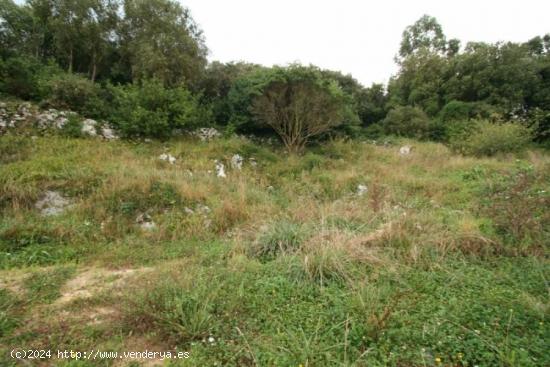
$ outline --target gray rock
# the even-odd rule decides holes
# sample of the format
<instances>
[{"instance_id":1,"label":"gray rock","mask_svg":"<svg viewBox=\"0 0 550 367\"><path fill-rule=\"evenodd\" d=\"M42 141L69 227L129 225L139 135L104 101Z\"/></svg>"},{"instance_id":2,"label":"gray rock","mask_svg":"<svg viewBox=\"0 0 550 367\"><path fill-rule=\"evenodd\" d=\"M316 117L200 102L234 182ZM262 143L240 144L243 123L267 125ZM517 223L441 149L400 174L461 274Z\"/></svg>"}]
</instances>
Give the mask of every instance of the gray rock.
<instances>
[{"instance_id":1,"label":"gray rock","mask_svg":"<svg viewBox=\"0 0 550 367\"><path fill-rule=\"evenodd\" d=\"M146 213L142 213L136 218L136 222L140 227L142 229L148 231L152 230L156 228L156 225L150 216Z\"/></svg>"},{"instance_id":2,"label":"gray rock","mask_svg":"<svg viewBox=\"0 0 550 367\"><path fill-rule=\"evenodd\" d=\"M368 192L368 188L367 186L363 184L359 184L357 187L357 191L356 192L357 196L362 196Z\"/></svg>"},{"instance_id":3,"label":"gray rock","mask_svg":"<svg viewBox=\"0 0 550 367\"><path fill-rule=\"evenodd\" d=\"M159 156L159 158L160 160L168 162L171 164L175 164L176 160L176 158L170 154L164 153Z\"/></svg>"},{"instance_id":4,"label":"gray rock","mask_svg":"<svg viewBox=\"0 0 550 367\"><path fill-rule=\"evenodd\" d=\"M69 120L65 117L61 117L57 119L56 120L54 123L54 127L58 129L62 129Z\"/></svg>"},{"instance_id":5,"label":"gray rock","mask_svg":"<svg viewBox=\"0 0 550 367\"><path fill-rule=\"evenodd\" d=\"M412 146L406 145L404 146L402 146L399 151L400 155L408 155L410 154L412 150Z\"/></svg>"},{"instance_id":6,"label":"gray rock","mask_svg":"<svg viewBox=\"0 0 550 367\"><path fill-rule=\"evenodd\" d=\"M114 140L119 139L119 137L113 129L107 125L103 127L102 126L101 133L102 137L107 140Z\"/></svg>"},{"instance_id":7,"label":"gray rock","mask_svg":"<svg viewBox=\"0 0 550 367\"><path fill-rule=\"evenodd\" d=\"M95 120L91 119L86 119L82 121L82 126L81 130L82 134L92 136L96 136L97 134L96 127L97 123Z\"/></svg>"},{"instance_id":8,"label":"gray rock","mask_svg":"<svg viewBox=\"0 0 550 367\"><path fill-rule=\"evenodd\" d=\"M55 191L46 191L43 196L40 200L36 202L35 207L41 211L42 216L53 216L61 214L63 211L71 205L70 201L62 196L59 192Z\"/></svg>"},{"instance_id":9,"label":"gray rock","mask_svg":"<svg viewBox=\"0 0 550 367\"><path fill-rule=\"evenodd\" d=\"M195 130L192 134L192 135L197 136L202 141L208 141L217 137L221 136L220 132L213 128L201 128L197 130Z\"/></svg>"},{"instance_id":10,"label":"gray rock","mask_svg":"<svg viewBox=\"0 0 550 367\"><path fill-rule=\"evenodd\" d=\"M242 169L243 159L239 154L235 154L231 159L231 165L233 169L240 170Z\"/></svg>"},{"instance_id":11,"label":"gray rock","mask_svg":"<svg viewBox=\"0 0 550 367\"><path fill-rule=\"evenodd\" d=\"M225 169L225 168L224 164L216 160L215 162L216 166L216 173L217 177L224 178L226 178Z\"/></svg>"}]
</instances>

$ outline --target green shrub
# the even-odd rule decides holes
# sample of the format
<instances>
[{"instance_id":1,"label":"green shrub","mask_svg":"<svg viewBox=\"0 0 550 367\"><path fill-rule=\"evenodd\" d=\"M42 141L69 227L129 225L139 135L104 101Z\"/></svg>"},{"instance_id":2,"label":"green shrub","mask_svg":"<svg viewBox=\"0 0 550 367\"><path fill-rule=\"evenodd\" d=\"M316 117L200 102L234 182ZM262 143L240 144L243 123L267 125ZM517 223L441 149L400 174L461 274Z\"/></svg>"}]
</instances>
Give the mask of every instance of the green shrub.
<instances>
[{"instance_id":1,"label":"green shrub","mask_svg":"<svg viewBox=\"0 0 550 367\"><path fill-rule=\"evenodd\" d=\"M424 138L428 137L431 125L431 121L425 112L416 107L406 106L399 106L389 111L382 123L385 133L401 136L417 138Z\"/></svg>"},{"instance_id":2,"label":"green shrub","mask_svg":"<svg viewBox=\"0 0 550 367\"><path fill-rule=\"evenodd\" d=\"M102 97L102 90L100 86L92 82L86 78L77 74L72 74L60 72L52 76L45 76L40 82L41 95L44 99L44 103L53 107L63 109L69 109L89 117L105 117L107 108L105 102Z\"/></svg>"},{"instance_id":3,"label":"green shrub","mask_svg":"<svg viewBox=\"0 0 550 367\"><path fill-rule=\"evenodd\" d=\"M191 128L211 122L209 111L199 105L197 97L192 95L188 90L182 87L171 89L166 88L159 80L146 80L141 83L124 86L111 87L114 109L112 121L123 135L129 137L148 137L167 138L177 129Z\"/></svg>"},{"instance_id":4,"label":"green shrub","mask_svg":"<svg viewBox=\"0 0 550 367\"><path fill-rule=\"evenodd\" d=\"M0 60L0 93L4 93L25 99L35 98L37 93L38 74L41 67L40 63L31 57L15 57L5 60Z\"/></svg>"},{"instance_id":5,"label":"green shrub","mask_svg":"<svg viewBox=\"0 0 550 367\"><path fill-rule=\"evenodd\" d=\"M470 123L464 123L462 132L458 132L452 136L450 144L453 149L466 155L483 156L491 156L500 153L514 153L519 152L525 149L532 138L532 134L531 130L522 125L515 123L493 123L483 120Z\"/></svg>"},{"instance_id":6,"label":"green shrub","mask_svg":"<svg viewBox=\"0 0 550 367\"><path fill-rule=\"evenodd\" d=\"M445 122L449 121L462 120L466 120L470 118L471 108L471 104L466 102L458 101L451 101L444 106L441 110L439 114L440 119Z\"/></svg>"},{"instance_id":7,"label":"green shrub","mask_svg":"<svg viewBox=\"0 0 550 367\"><path fill-rule=\"evenodd\" d=\"M61 130L61 134L68 137L79 138L77 137L82 137L82 121L77 115L71 114L68 117L68 121L64 124Z\"/></svg>"},{"instance_id":8,"label":"green shrub","mask_svg":"<svg viewBox=\"0 0 550 367\"><path fill-rule=\"evenodd\" d=\"M462 121L476 118L483 119L488 119L496 112L494 107L482 102L465 102L453 100L444 106L439 113L439 118L441 122Z\"/></svg>"}]
</instances>

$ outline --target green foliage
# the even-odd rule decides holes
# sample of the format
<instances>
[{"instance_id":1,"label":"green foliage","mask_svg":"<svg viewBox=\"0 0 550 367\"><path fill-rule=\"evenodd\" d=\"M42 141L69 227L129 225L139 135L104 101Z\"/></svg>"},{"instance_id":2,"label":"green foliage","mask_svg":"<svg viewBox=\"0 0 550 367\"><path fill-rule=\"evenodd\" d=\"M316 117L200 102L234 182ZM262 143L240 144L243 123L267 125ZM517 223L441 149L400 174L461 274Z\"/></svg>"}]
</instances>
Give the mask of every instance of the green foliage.
<instances>
[{"instance_id":1,"label":"green foliage","mask_svg":"<svg viewBox=\"0 0 550 367\"><path fill-rule=\"evenodd\" d=\"M201 91L201 102L211 105L214 121L219 125L228 126L231 116L231 107L229 102L228 95L235 82L239 79L251 74L264 68L258 65L241 62L234 63L232 62L225 64L215 61L207 65L203 76L199 82L199 88Z\"/></svg>"},{"instance_id":2,"label":"green foliage","mask_svg":"<svg viewBox=\"0 0 550 367\"><path fill-rule=\"evenodd\" d=\"M176 129L188 129L203 125L208 125L210 118L209 111L199 105L197 97L192 95L188 90L183 87L168 89L159 80L145 80L140 83L135 83L131 85L111 87L110 90L113 95L113 109L112 122L125 137L149 137L166 138L173 134Z\"/></svg>"},{"instance_id":3,"label":"green foliage","mask_svg":"<svg viewBox=\"0 0 550 367\"><path fill-rule=\"evenodd\" d=\"M257 123L269 126L277 133L289 151L294 152L301 151L310 140L327 133L346 122L347 126L357 125L359 121L356 113L351 110L350 101L337 84L332 80L324 78L317 68L294 65L287 68L274 68L269 71L268 77L269 81L263 87L260 95L255 96L249 109Z\"/></svg>"},{"instance_id":4,"label":"green foliage","mask_svg":"<svg viewBox=\"0 0 550 367\"><path fill-rule=\"evenodd\" d=\"M31 57L17 56L2 60L0 57L0 93L3 93L19 97L19 98L28 99L36 97L38 93L38 75L41 68L39 61Z\"/></svg>"},{"instance_id":5,"label":"green foliage","mask_svg":"<svg viewBox=\"0 0 550 367\"><path fill-rule=\"evenodd\" d=\"M124 1L124 18L122 22L122 42L124 51L128 56L134 81L154 78L161 81L165 86L192 85L198 82L198 78L201 74L206 62L207 49L204 43L202 32L192 18L188 9L182 6L178 2L169 0L152 0L148 1Z\"/></svg>"},{"instance_id":6,"label":"green foliage","mask_svg":"<svg viewBox=\"0 0 550 367\"><path fill-rule=\"evenodd\" d=\"M386 133L401 136L419 138L426 138L429 134L431 122L427 115L419 108L407 106L399 106L389 111L386 117L382 123L382 125Z\"/></svg>"},{"instance_id":7,"label":"green foliage","mask_svg":"<svg viewBox=\"0 0 550 367\"><path fill-rule=\"evenodd\" d=\"M462 123L462 132L457 132L452 134L450 140L450 145L454 150L466 155L485 156L491 156L500 153L515 153L520 152L526 148L532 138L532 134L531 130L517 123L492 123L485 120L481 120L470 123Z\"/></svg>"},{"instance_id":8,"label":"green foliage","mask_svg":"<svg viewBox=\"0 0 550 367\"><path fill-rule=\"evenodd\" d=\"M61 130L61 134L68 137L76 138L81 137L83 136L82 131L82 122L80 118L76 115L72 114L67 117L67 121L64 125Z\"/></svg>"},{"instance_id":9,"label":"green foliage","mask_svg":"<svg viewBox=\"0 0 550 367\"><path fill-rule=\"evenodd\" d=\"M60 73L45 77L41 82L41 95L45 98L45 103L60 109L68 109L78 112L87 117L101 117L106 115L107 105L103 99L102 90L100 86L80 75L60 72Z\"/></svg>"},{"instance_id":10,"label":"green foliage","mask_svg":"<svg viewBox=\"0 0 550 367\"><path fill-rule=\"evenodd\" d=\"M250 249L250 255L267 261L275 259L278 255L291 253L299 250L301 243L306 239L308 232L304 226L285 220L283 221L278 221L271 224L266 231L259 236L255 243Z\"/></svg>"},{"instance_id":11,"label":"green foliage","mask_svg":"<svg viewBox=\"0 0 550 367\"><path fill-rule=\"evenodd\" d=\"M403 33L399 53L402 58L406 57L421 49L426 49L432 52L444 52L446 48L446 40L441 25L437 22L436 18L426 15L424 15L412 25L407 27Z\"/></svg>"},{"instance_id":12,"label":"green foliage","mask_svg":"<svg viewBox=\"0 0 550 367\"><path fill-rule=\"evenodd\" d=\"M489 105L479 102L473 102L451 101L444 106L439 113L439 118L443 123L447 123L457 121L466 121L474 118L479 119L489 119L496 113L495 109Z\"/></svg>"},{"instance_id":13,"label":"green foliage","mask_svg":"<svg viewBox=\"0 0 550 367\"><path fill-rule=\"evenodd\" d=\"M385 117L387 112L385 107L388 100L388 95L383 84L372 84L371 86L362 90L359 96L355 98L358 104L357 111L363 125L366 126L382 121Z\"/></svg>"}]
</instances>

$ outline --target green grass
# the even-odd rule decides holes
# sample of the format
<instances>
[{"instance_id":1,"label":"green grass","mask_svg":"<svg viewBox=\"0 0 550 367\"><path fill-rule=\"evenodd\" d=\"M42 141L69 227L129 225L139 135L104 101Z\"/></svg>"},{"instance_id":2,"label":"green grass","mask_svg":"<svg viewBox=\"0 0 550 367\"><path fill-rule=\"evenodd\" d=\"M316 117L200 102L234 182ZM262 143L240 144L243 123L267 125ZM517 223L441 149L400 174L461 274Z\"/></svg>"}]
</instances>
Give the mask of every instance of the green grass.
<instances>
[{"instance_id":1,"label":"green grass","mask_svg":"<svg viewBox=\"0 0 550 367\"><path fill-rule=\"evenodd\" d=\"M338 140L317 145L302 156L288 156L277 146L267 147L244 138L228 138L206 143L185 138L164 142L112 142L55 136L30 138L12 135L0 137L0 365L15 365L5 352L16 346L27 348L120 351L128 350L189 351L192 358L168 365L293 366L550 366L547 348L550 342L548 283L550 272L548 260L549 226L550 158L544 151L531 151L520 157L473 158L456 155L440 144L393 140L390 146ZM45 190L57 190L72 201L72 207L57 217L42 217L33 206ZM64 366L115 366L114 360L62 362ZM156 224L154 230L142 230L135 219L146 212ZM225 162L228 177L220 180L214 173L214 159ZM230 161L234 153L246 158L242 171L231 170ZM158 155L167 151L178 158L174 166L158 160ZM397 153L401 144L415 145L412 155L403 158ZM368 185L368 194L356 196L358 184ZM127 361L127 365L140 365L143 361ZM45 365L59 365L60 361L50 360Z\"/></svg>"}]
</instances>

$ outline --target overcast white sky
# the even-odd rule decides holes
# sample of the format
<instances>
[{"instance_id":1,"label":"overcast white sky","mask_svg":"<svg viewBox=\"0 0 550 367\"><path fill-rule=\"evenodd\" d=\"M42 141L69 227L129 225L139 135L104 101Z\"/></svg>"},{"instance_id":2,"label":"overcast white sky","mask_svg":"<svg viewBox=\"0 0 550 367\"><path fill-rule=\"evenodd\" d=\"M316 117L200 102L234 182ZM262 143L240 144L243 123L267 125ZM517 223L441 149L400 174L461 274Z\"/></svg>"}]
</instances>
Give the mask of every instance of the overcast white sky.
<instances>
[{"instance_id":1,"label":"overcast white sky","mask_svg":"<svg viewBox=\"0 0 550 367\"><path fill-rule=\"evenodd\" d=\"M393 59L398 50L402 31L424 14L435 16L442 26L447 38L459 38L464 46L467 41L495 42L500 40L525 41L537 35L542 35L550 32L550 1L538 0L505 1L463 0L448 1L440 0L383 0L379 1L351 0L180 0L182 4L190 9L194 18L203 29L210 52L209 59L226 62L241 60L267 65L277 64L282 65L295 61L349 73L365 85L375 82L386 82L396 69Z\"/></svg>"}]
</instances>

